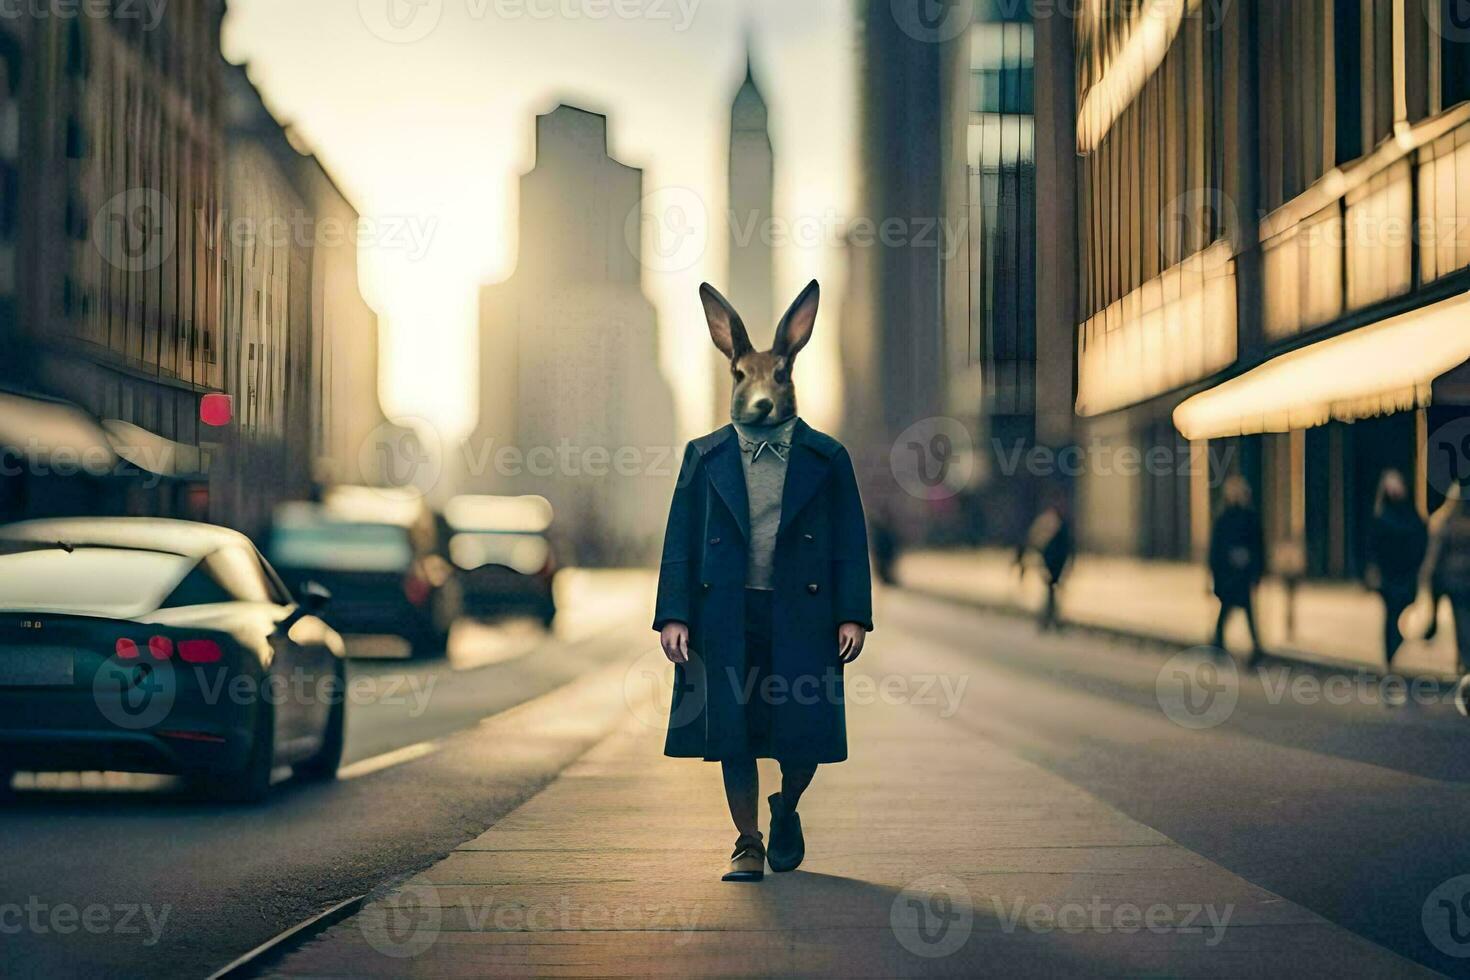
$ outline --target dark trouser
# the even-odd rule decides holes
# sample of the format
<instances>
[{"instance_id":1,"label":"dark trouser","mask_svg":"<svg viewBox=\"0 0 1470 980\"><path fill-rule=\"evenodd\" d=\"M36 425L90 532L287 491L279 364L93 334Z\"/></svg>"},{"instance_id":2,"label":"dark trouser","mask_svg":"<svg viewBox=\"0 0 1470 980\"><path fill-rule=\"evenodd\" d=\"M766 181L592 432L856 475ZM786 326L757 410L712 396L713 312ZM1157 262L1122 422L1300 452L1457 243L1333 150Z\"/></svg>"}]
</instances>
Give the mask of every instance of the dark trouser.
<instances>
[{"instance_id":1,"label":"dark trouser","mask_svg":"<svg viewBox=\"0 0 1470 980\"><path fill-rule=\"evenodd\" d=\"M1046 596L1042 610L1039 624L1042 631L1057 629L1060 624L1058 606L1058 592L1060 583L1058 579L1049 575L1046 579Z\"/></svg>"},{"instance_id":2,"label":"dark trouser","mask_svg":"<svg viewBox=\"0 0 1470 980\"><path fill-rule=\"evenodd\" d=\"M745 593L746 614L745 629L746 689L751 695L745 706L748 752L741 757L722 760L722 773L731 815L742 838L757 833L759 794L757 757L772 757L772 707L767 698L765 680L772 672L772 611L773 593L768 590L747 589ZM788 809L793 811L814 776L818 764L781 760L781 794Z\"/></svg>"},{"instance_id":3,"label":"dark trouser","mask_svg":"<svg viewBox=\"0 0 1470 980\"><path fill-rule=\"evenodd\" d=\"M1384 604L1385 613L1384 636L1385 661L1390 664L1403 642L1403 638L1399 625L1401 615L1414 602L1415 592L1412 586L1408 588L1388 588L1380 590L1380 596Z\"/></svg>"},{"instance_id":4,"label":"dark trouser","mask_svg":"<svg viewBox=\"0 0 1470 980\"><path fill-rule=\"evenodd\" d=\"M1254 614L1253 603L1251 597L1246 597L1243 602L1228 602L1222 598L1218 619L1216 623L1214 645L1221 650L1226 649L1225 642L1225 632L1229 616L1232 610L1238 608L1244 611L1251 636L1253 652L1259 653L1262 648Z\"/></svg>"}]
</instances>

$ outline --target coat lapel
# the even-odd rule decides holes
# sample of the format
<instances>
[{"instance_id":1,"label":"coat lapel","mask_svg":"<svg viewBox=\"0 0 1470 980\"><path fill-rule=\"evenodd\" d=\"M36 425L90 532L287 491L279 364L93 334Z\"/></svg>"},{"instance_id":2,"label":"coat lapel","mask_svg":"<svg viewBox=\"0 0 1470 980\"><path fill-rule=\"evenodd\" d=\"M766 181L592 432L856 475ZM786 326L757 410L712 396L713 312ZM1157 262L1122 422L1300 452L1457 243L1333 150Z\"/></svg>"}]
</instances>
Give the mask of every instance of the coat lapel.
<instances>
[{"instance_id":1,"label":"coat lapel","mask_svg":"<svg viewBox=\"0 0 1470 980\"><path fill-rule=\"evenodd\" d=\"M810 429L804 421L799 420L793 435L793 448L789 461L783 493L778 537L800 513L825 480L829 467L829 458L811 445L808 436Z\"/></svg>"},{"instance_id":2,"label":"coat lapel","mask_svg":"<svg viewBox=\"0 0 1470 980\"><path fill-rule=\"evenodd\" d=\"M711 483L736 520L746 541L750 539L749 506L743 469L740 458L738 440L735 436L733 426L727 426L728 436L706 456L706 465Z\"/></svg>"}]
</instances>

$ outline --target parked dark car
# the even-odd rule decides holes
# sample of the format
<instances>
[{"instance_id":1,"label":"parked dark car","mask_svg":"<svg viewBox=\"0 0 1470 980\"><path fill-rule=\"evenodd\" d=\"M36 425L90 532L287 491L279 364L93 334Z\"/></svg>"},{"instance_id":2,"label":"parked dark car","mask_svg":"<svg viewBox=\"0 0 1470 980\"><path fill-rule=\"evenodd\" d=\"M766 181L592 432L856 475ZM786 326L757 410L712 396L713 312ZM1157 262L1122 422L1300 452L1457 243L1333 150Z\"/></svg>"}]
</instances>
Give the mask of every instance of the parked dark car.
<instances>
[{"instance_id":1,"label":"parked dark car","mask_svg":"<svg viewBox=\"0 0 1470 980\"><path fill-rule=\"evenodd\" d=\"M95 770L180 774L214 797L237 801L256 801L268 792L274 767L290 764L301 778L334 779L341 758L345 731L345 679L342 639L315 614L329 596L315 584L303 589L299 603L246 537L228 529L185 521L135 518L77 518L26 522L0 527L0 788L9 788L14 772Z\"/></svg>"},{"instance_id":2,"label":"parked dark car","mask_svg":"<svg viewBox=\"0 0 1470 980\"><path fill-rule=\"evenodd\" d=\"M334 595L325 619L343 635L391 635L406 639L414 656L424 657L444 655L453 621L461 614L459 584L450 565L439 551L436 523L431 511L416 497L373 488L338 488L327 494L322 502L293 502L278 507L266 538L265 553L290 586L302 581L317 581Z\"/></svg>"},{"instance_id":3,"label":"parked dark car","mask_svg":"<svg viewBox=\"0 0 1470 980\"><path fill-rule=\"evenodd\" d=\"M443 519L446 551L460 575L465 615L479 619L511 615L533 616L549 628L557 614L553 587L557 566L549 534L553 520L552 506L540 496L509 497L464 495L451 499L444 509Z\"/></svg>"}]
</instances>

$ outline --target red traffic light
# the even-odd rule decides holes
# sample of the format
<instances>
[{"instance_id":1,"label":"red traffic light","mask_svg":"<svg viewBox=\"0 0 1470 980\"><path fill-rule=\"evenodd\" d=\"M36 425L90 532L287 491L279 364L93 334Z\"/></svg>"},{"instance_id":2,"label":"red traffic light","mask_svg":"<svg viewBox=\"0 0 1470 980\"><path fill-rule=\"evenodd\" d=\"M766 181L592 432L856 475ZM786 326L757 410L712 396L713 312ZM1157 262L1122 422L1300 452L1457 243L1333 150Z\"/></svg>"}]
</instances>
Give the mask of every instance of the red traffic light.
<instances>
[{"instance_id":1,"label":"red traffic light","mask_svg":"<svg viewBox=\"0 0 1470 980\"><path fill-rule=\"evenodd\" d=\"M201 398L199 414L200 420L203 424L216 427L228 425L233 418L233 407L232 396L221 393L206 394Z\"/></svg>"}]
</instances>

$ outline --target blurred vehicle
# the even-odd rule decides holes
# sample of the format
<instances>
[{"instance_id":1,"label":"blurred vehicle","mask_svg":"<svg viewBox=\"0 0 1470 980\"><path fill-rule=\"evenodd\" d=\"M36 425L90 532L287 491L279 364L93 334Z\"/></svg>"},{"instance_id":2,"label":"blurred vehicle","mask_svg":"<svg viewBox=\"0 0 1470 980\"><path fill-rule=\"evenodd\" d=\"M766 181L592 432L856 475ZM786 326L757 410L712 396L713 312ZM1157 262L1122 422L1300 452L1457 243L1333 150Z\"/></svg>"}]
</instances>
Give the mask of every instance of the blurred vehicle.
<instances>
[{"instance_id":1,"label":"blurred vehicle","mask_svg":"<svg viewBox=\"0 0 1470 980\"><path fill-rule=\"evenodd\" d=\"M436 519L416 494L376 488L339 487L329 491L321 502L293 502L279 506L273 516L264 551L289 585L307 581L317 581L334 595L325 619L342 634L388 634L406 639L414 656L435 656L444 654L450 630L461 609L459 585L448 561L439 553Z\"/></svg>"},{"instance_id":2,"label":"blurred vehicle","mask_svg":"<svg viewBox=\"0 0 1470 980\"><path fill-rule=\"evenodd\" d=\"M554 515L550 503L541 496L512 497L463 495L450 499L443 512L446 553L460 574L465 615L480 618L519 614L533 616L549 628L556 614L553 586L557 568L549 534Z\"/></svg>"},{"instance_id":3,"label":"blurred vehicle","mask_svg":"<svg viewBox=\"0 0 1470 980\"><path fill-rule=\"evenodd\" d=\"M15 771L97 770L180 774L217 799L254 802L268 793L273 767L290 764L301 778L334 779L342 754L345 730L345 678L342 639L315 615L329 595L315 584L303 589L299 603L244 536L228 529L185 521L137 518L73 518L24 522L0 527L0 787L8 788Z\"/></svg>"}]
</instances>

